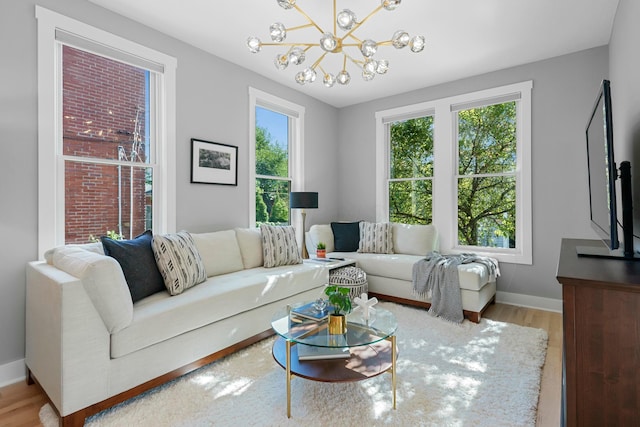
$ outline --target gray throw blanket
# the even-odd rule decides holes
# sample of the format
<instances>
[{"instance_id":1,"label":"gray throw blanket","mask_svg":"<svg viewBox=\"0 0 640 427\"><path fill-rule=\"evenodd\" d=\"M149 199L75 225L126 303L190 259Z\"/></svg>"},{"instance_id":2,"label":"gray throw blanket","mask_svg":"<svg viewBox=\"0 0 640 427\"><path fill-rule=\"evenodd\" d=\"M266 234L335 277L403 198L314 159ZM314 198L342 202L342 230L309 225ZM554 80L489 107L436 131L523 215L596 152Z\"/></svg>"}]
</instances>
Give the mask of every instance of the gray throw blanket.
<instances>
[{"instance_id":1,"label":"gray throw blanket","mask_svg":"<svg viewBox=\"0 0 640 427\"><path fill-rule=\"evenodd\" d=\"M425 258L418 261L413 265L413 281L414 293L422 297L430 298L431 302L429 313L433 315L459 324L464 320L459 282L458 265L474 262L483 264L488 270L490 282L500 275L497 263L493 259L470 253L451 255L443 255L437 252L431 252Z\"/></svg>"}]
</instances>

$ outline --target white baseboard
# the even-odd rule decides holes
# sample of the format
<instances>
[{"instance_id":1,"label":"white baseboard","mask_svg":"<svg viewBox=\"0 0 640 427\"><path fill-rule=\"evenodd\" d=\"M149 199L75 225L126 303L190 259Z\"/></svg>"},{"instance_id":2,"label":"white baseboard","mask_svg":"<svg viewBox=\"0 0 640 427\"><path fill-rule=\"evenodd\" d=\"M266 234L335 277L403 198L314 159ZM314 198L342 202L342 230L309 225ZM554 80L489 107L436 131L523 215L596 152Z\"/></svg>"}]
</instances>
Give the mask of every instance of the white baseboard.
<instances>
[{"instance_id":1,"label":"white baseboard","mask_svg":"<svg viewBox=\"0 0 640 427\"><path fill-rule=\"evenodd\" d=\"M496 294L496 302L536 309L561 313L562 311L562 299L555 299L532 296L520 294L498 291Z\"/></svg>"},{"instance_id":2,"label":"white baseboard","mask_svg":"<svg viewBox=\"0 0 640 427\"><path fill-rule=\"evenodd\" d=\"M0 387L2 387L22 381L26 380L26 370L24 358L16 361L1 365L0 366Z\"/></svg>"}]
</instances>

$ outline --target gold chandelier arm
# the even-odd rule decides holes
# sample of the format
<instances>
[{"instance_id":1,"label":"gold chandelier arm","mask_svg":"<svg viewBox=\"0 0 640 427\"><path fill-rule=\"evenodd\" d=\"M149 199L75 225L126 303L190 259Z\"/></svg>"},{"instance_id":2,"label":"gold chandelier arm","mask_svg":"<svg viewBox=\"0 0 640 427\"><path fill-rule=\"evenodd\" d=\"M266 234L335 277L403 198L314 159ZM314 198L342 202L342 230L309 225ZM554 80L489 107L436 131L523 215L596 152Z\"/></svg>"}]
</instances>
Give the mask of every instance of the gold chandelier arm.
<instances>
[{"instance_id":1,"label":"gold chandelier arm","mask_svg":"<svg viewBox=\"0 0 640 427\"><path fill-rule=\"evenodd\" d=\"M313 69L315 69L321 62L324 59L328 52L325 52L324 54L320 56L318 60L310 67Z\"/></svg>"},{"instance_id":2,"label":"gold chandelier arm","mask_svg":"<svg viewBox=\"0 0 640 427\"><path fill-rule=\"evenodd\" d=\"M337 35L337 0L333 0L333 34L334 36Z\"/></svg>"},{"instance_id":3,"label":"gold chandelier arm","mask_svg":"<svg viewBox=\"0 0 640 427\"><path fill-rule=\"evenodd\" d=\"M291 47L300 46L306 46L305 50L307 50L312 47L319 46L321 45L318 43L272 43L268 42L270 43L260 43L261 46L293 46Z\"/></svg>"},{"instance_id":4,"label":"gold chandelier arm","mask_svg":"<svg viewBox=\"0 0 640 427\"><path fill-rule=\"evenodd\" d=\"M346 70L346 62L347 58L357 66L361 68L362 68L362 64L364 64L364 61L354 59L354 58L349 55L345 53L343 53L345 57L344 60L344 66Z\"/></svg>"},{"instance_id":5,"label":"gold chandelier arm","mask_svg":"<svg viewBox=\"0 0 640 427\"><path fill-rule=\"evenodd\" d=\"M350 34L349 37L355 40L360 44L362 43L362 40L356 37L352 34Z\"/></svg>"},{"instance_id":6,"label":"gold chandelier arm","mask_svg":"<svg viewBox=\"0 0 640 427\"><path fill-rule=\"evenodd\" d=\"M326 32L320 27L319 27L317 23L302 10L299 6L294 4L294 6L293 7L309 21L311 25L317 28L321 34L324 34Z\"/></svg>"},{"instance_id":7,"label":"gold chandelier arm","mask_svg":"<svg viewBox=\"0 0 640 427\"><path fill-rule=\"evenodd\" d=\"M306 24L294 27L288 28L285 30L289 32L291 31L294 31L300 29L306 28L314 26L313 22L308 24Z\"/></svg>"},{"instance_id":8,"label":"gold chandelier arm","mask_svg":"<svg viewBox=\"0 0 640 427\"><path fill-rule=\"evenodd\" d=\"M377 45L380 46L389 46L393 44L393 40L386 40L388 41L377 42Z\"/></svg>"},{"instance_id":9,"label":"gold chandelier arm","mask_svg":"<svg viewBox=\"0 0 640 427\"><path fill-rule=\"evenodd\" d=\"M343 40L344 39L351 36L351 34L355 31L361 26L369 19L383 8L382 4L377 7L368 15L361 21L357 23L356 24L350 31L343 36Z\"/></svg>"}]
</instances>

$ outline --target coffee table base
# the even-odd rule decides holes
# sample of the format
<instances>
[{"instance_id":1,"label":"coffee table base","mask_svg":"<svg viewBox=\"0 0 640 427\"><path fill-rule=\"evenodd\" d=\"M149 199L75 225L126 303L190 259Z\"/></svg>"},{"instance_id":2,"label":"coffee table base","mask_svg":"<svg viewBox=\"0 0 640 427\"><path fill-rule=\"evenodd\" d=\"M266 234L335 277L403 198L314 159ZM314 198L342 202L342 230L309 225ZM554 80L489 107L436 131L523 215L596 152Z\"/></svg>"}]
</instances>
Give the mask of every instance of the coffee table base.
<instances>
[{"instance_id":1,"label":"coffee table base","mask_svg":"<svg viewBox=\"0 0 640 427\"><path fill-rule=\"evenodd\" d=\"M392 376L393 409L396 409L396 367L397 351L395 335L386 339L366 346L349 348L351 356L347 359L330 359L299 361L296 346L305 344L296 344L279 336L274 343L272 353L276 362L286 370L287 400L287 416L291 418L291 380L294 375L309 380L325 382L348 382L359 381L374 377L389 371Z\"/></svg>"}]
</instances>

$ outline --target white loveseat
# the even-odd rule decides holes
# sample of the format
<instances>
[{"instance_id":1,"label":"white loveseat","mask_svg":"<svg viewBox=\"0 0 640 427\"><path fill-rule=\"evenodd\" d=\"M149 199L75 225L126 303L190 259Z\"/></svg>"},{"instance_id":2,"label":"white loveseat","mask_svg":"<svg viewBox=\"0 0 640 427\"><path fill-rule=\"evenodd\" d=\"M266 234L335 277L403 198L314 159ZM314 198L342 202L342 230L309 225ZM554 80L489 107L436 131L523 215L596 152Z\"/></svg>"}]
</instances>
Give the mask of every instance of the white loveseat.
<instances>
[{"instance_id":1,"label":"white loveseat","mask_svg":"<svg viewBox=\"0 0 640 427\"><path fill-rule=\"evenodd\" d=\"M318 224L311 226L305 237L306 246L311 257L315 255L318 241L326 244L327 257L334 257L354 259L359 267L367 273L369 295L379 298L406 304L430 307L429 297L416 295L413 291L412 271L414 263L423 258L430 252L439 250L437 229L432 225L412 225L391 223L391 243L392 253L363 253L355 251L336 251L332 226L328 224ZM458 268L464 316L477 324L489 304L495 302L496 288L495 278L491 281L486 267L479 263L461 264ZM340 225L348 225L350 223L340 223Z\"/></svg>"},{"instance_id":2,"label":"white loveseat","mask_svg":"<svg viewBox=\"0 0 640 427\"><path fill-rule=\"evenodd\" d=\"M263 267L263 248L260 230L237 229L218 232L192 235L206 269L207 280L174 296L163 290L133 303L120 263L105 255L100 244L68 245L48 252L45 260L27 264L26 309L26 363L30 379L40 384L61 417L61 425L82 425L87 417L272 334L270 319L278 308L290 303L318 298L328 280L328 268L315 262L269 268Z\"/></svg>"}]
</instances>

